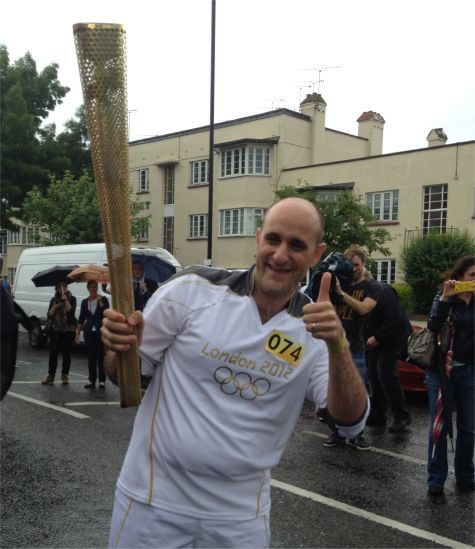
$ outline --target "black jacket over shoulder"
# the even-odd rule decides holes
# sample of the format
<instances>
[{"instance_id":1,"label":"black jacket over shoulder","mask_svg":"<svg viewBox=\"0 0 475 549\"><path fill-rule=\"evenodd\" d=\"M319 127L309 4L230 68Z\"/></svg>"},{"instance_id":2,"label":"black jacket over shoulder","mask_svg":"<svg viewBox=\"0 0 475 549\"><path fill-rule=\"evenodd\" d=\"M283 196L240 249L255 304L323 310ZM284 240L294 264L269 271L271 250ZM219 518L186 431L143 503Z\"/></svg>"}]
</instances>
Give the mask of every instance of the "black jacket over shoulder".
<instances>
[{"instance_id":1,"label":"black jacket over shoulder","mask_svg":"<svg viewBox=\"0 0 475 549\"><path fill-rule=\"evenodd\" d=\"M381 299L373 310L368 315L367 336L373 336L381 345L390 345L395 347L399 347L405 343L409 334L412 330L410 323L399 301L398 295L395 289L387 283L379 283L381 288Z\"/></svg>"},{"instance_id":2,"label":"black jacket over shoulder","mask_svg":"<svg viewBox=\"0 0 475 549\"><path fill-rule=\"evenodd\" d=\"M450 311L452 311L452 321L454 326L455 336L453 349L454 353L453 358L457 361L472 365L474 364L474 332L475 328L474 313L474 297L472 296L468 304L457 296L453 296L447 301L440 301L440 292L435 297L432 305L427 325L429 329L434 332L438 332L448 317Z\"/></svg>"}]
</instances>

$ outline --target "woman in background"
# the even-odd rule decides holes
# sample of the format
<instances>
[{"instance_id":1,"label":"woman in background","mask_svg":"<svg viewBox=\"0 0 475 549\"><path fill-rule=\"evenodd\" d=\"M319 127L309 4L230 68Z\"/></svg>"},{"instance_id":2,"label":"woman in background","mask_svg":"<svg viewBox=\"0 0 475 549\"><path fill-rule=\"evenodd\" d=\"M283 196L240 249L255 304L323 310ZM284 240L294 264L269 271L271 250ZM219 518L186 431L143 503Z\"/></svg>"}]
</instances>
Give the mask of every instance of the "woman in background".
<instances>
[{"instance_id":1,"label":"woman in background","mask_svg":"<svg viewBox=\"0 0 475 549\"><path fill-rule=\"evenodd\" d=\"M89 297L83 300L81 304L80 313L76 333L76 343L79 344L81 330L84 329L84 338L86 346L88 361L89 378L85 388L94 390L97 378L99 378L99 388L104 390L106 377L104 367L104 352L101 337L101 328L104 310L109 307L109 303L106 297L98 294L98 284L94 279L87 282L87 288L89 292Z\"/></svg>"},{"instance_id":2,"label":"woman in background","mask_svg":"<svg viewBox=\"0 0 475 549\"><path fill-rule=\"evenodd\" d=\"M466 256L459 259L445 276L442 291L438 293L434 299L428 322L429 331L438 332L450 314L454 329L453 340L453 366L448 387L448 402L455 400L457 417L456 421L457 433L454 465L456 484L459 489L467 491L474 490L474 381L474 305L475 283L475 256ZM428 493L437 497L443 494L445 481L448 473L447 444L447 431L444 425L433 456L433 443L432 426L434 422L437 398L440 383L438 371L427 370L427 388L430 408L431 424L428 453ZM468 282L469 289L458 290L457 285L459 281Z\"/></svg>"}]
</instances>

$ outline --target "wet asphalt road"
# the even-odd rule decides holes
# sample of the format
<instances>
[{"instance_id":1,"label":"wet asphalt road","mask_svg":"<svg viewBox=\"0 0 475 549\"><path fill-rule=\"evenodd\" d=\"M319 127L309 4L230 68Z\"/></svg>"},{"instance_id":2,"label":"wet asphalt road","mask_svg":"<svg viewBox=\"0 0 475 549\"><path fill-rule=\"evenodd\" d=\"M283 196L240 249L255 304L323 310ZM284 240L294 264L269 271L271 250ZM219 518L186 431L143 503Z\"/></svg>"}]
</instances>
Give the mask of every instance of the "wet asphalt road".
<instances>
[{"instance_id":1,"label":"wet asphalt road","mask_svg":"<svg viewBox=\"0 0 475 549\"><path fill-rule=\"evenodd\" d=\"M136 409L119 409L116 388L109 384L104 392L91 393L83 387L88 375L84 351L75 350L69 386L43 386L39 383L47 371L47 349L34 351L21 333L15 383L1 405L1 506L0 545L2 549L34 547L53 548L100 548L106 546L115 483L127 445ZM408 399L413 417L410 431L403 434L391 434L384 430L367 428L367 437L373 448L367 453L346 447L324 448L322 444L328 428L317 421L310 404L304 406L299 423L280 464L273 472L271 529L272 547L397 548L453 547L474 546L474 495L461 492L454 487L453 469L446 484L446 495L437 501L426 495L425 455L428 424L426 399L424 395L410 395ZM67 415L66 411L87 416ZM45 403L59 408L44 407Z\"/></svg>"}]
</instances>

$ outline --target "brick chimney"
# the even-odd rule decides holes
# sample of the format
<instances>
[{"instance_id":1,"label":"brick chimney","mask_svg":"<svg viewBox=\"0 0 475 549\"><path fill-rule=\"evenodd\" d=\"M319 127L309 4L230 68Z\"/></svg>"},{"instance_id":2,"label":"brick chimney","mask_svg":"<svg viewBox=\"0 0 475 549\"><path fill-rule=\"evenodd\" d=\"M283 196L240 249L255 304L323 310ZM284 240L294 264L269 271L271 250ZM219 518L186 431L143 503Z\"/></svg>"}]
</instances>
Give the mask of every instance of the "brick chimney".
<instances>
[{"instance_id":1,"label":"brick chimney","mask_svg":"<svg viewBox=\"0 0 475 549\"><path fill-rule=\"evenodd\" d=\"M365 111L357 120L359 125L358 130L358 136L368 140L368 155L371 156L381 155L383 146L383 133L385 121L383 117L379 113L372 111Z\"/></svg>"},{"instance_id":2,"label":"brick chimney","mask_svg":"<svg viewBox=\"0 0 475 549\"><path fill-rule=\"evenodd\" d=\"M443 130L443 128L435 128L430 131L426 138L428 142L428 147L433 147L438 146L445 145L447 141L447 136Z\"/></svg>"},{"instance_id":3,"label":"brick chimney","mask_svg":"<svg viewBox=\"0 0 475 549\"><path fill-rule=\"evenodd\" d=\"M310 117L312 121L311 134L310 157L310 163L315 164L324 161L325 131L326 102L320 94L316 93L307 94L306 98L300 103L300 112Z\"/></svg>"}]
</instances>

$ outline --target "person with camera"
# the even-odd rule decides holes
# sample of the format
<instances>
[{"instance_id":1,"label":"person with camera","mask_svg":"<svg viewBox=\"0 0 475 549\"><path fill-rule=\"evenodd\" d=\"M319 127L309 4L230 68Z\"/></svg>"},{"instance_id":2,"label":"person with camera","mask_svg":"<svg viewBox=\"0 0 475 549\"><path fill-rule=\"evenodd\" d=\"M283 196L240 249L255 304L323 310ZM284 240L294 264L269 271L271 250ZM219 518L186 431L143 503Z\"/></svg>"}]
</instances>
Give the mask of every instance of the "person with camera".
<instances>
[{"instance_id":1,"label":"person with camera","mask_svg":"<svg viewBox=\"0 0 475 549\"><path fill-rule=\"evenodd\" d=\"M49 367L47 376L41 383L44 385L54 384L55 376L57 368L59 351L62 353L62 362L61 381L64 386L70 382L68 377L71 363L71 357L74 340L77 321L75 316L76 304L76 299L68 289L66 282L58 282L55 287L56 291L54 297L51 299L48 310L48 315L52 320L52 328L49 335L50 341Z\"/></svg>"},{"instance_id":2,"label":"person with camera","mask_svg":"<svg viewBox=\"0 0 475 549\"><path fill-rule=\"evenodd\" d=\"M462 256L445 275L442 291L437 293L432 304L427 326L432 332L438 333L450 315L453 325L452 356L452 368L447 383L445 405L451 413L452 400L455 400L457 434L454 463L456 486L461 491L473 491L475 486L474 477L474 401L474 350L475 318L474 311L475 289L475 256ZM447 438L447 429L445 421L438 439L434 444L434 421L436 416L438 395L441 382L440 366L438 370L428 370L426 383L429 402L431 424L428 448L428 493L432 496L442 496L444 492L444 484L448 475Z\"/></svg>"},{"instance_id":3,"label":"person with camera","mask_svg":"<svg viewBox=\"0 0 475 549\"><path fill-rule=\"evenodd\" d=\"M364 332L367 316L376 306L380 300L381 290L378 284L365 278L365 266L367 255L363 248L357 245L352 245L343 253L343 258L351 262L353 266L351 278L348 285L343 288L339 277L335 276L335 292L339 298L339 302L336 307L338 315L345 331L354 363L366 387L368 386L368 380L365 349L365 336ZM347 440L348 445L356 449L364 451L369 450L369 444L361 431L355 438ZM324 447L335 447L345 442L345 438L341 437L338 433L333 431L324 442Z\"/></svg>"}]
</instances>

